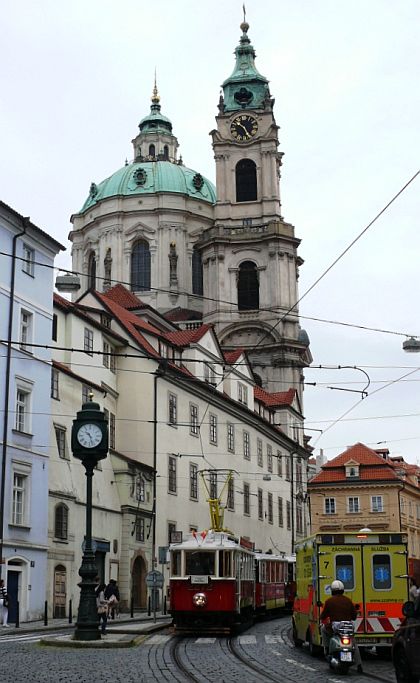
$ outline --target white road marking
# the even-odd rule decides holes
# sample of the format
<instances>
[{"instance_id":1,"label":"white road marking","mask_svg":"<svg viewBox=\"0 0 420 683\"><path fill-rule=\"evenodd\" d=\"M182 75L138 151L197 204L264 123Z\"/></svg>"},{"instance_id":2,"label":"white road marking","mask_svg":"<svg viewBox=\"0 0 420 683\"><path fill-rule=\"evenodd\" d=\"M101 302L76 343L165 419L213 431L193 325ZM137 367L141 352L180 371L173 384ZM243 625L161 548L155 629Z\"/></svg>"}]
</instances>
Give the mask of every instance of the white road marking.
<instances>
[{"instance_id":1,"label":"white road marking","mask_svg":"<svg viewBox=\"0 0 420 683\"><path fill-rule=\"evenodd\" d=\"M250 635L246 635L248 636L239 636L238 639L239 644L243 645L247 645L256 644L257 640L256 636Z\"/></svg>"},{"instance_id":2,"label":"white road marking","mask_svg":"<svg viewBox=\"0 0 420 683\"><path fill-rule=\"evenodd\" d=\"M8 637L0 637L0 645L1 643L10 642L21 642L25 641L28 642L33 641L33 642L41 640L43 636L39 634L37 635L29 636L19 635Z\"/></svg>"},{"instance_id":3,"label":"white road marking","mask_svg":"<svg viewBox=\"0 0 420 683\"><path fill-rule=\"evenodd\" d=\"M213 644L215 643L217 639L215 637L213 638L207 638L201 637L203 638L198 638L196 639L195 644L201 644L199 645L206 644Z\"/></svg>"},{"instance_id":4,"label":"white road marking","mask_svg":"<svg viewBox=\"0 0 420 683\"><path fill-rule=\"evenodd\" d=\"M286 659L285 661L289 663L291 663L295 665L299 668L301 668L305 670L313 671L317 671L318 670L314 668L301 663L293 659Z\"/></svg>"},{"instance_id":5,"label":"white road marking","mask_svg":"<svg viewBox=\"0 0 420 683\"><path fill-rule=\"evenodd\" d=\"M148 644L157 645L163 644L167 642L171 639L171 636L165 635L154 635L153 637L147 640L144 644Z\"/></svg>"},{"instance_id":6,"label":"white road marking","mask_svg":"<svg viewBox=\"0 0 420 683\"><path fill-rule=\"evenodd\" d=\"M265 635L265 640L267 644L270 644L282 642L282 640L281 636L269 635Z\"/></svg>"}]
</instances>

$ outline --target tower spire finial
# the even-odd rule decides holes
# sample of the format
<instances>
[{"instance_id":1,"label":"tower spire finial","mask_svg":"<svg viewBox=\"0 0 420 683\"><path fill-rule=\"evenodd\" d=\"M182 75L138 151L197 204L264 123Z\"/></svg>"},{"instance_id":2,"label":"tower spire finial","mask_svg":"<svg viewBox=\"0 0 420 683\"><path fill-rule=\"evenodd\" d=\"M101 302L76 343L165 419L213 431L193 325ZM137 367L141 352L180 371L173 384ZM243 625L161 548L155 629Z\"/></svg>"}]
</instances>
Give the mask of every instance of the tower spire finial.
<instances>
[{"instance_id":1,"label":"tower spire finial","mask_svg":"<svg viewBox=\"0 0 420 683\"><path fill-rule=\"evenodd\" d=\"M246 20L246 8L244 3L243 6L243 21L240 25L241 30L243 31L243 35L242 40L243 40L248 37L246 36L247 32L249 28L249 24ZM249 38L248 41L249 43Z\"/></svg>"},{"instance_id":2,"label":"tower spire finial","mask_svg":"<svg viewBox=\"0 0 420 683\"><path fill-rule=\"evenodd\" d=\"M160 98L157 87L156 71L156 67L155 66L154 81L154 85L151 99L152 103L152 104L156 105L160 103Z\"/></svg>"}]
</instances>

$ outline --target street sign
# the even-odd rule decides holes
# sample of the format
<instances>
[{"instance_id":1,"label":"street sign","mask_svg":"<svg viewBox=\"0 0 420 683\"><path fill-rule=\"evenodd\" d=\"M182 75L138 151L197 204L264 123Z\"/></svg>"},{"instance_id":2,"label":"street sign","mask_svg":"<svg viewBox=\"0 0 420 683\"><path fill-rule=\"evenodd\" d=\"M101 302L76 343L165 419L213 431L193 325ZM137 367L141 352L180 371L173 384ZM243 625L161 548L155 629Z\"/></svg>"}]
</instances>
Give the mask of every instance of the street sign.
<instances>
[{"instance_id":1,"label":"street sign","mask_svg":"<svg viewBox=\"0 0 420 683\"><path fill-rule=\"evenodd\" d=\"M146 576L146 583L147 587L152 588L162 588L164 583L164 576L159 570L154 570L149 572Z\"/></svg>"},{"instance_id":2,"label":"street sign","mask_svg":"<svg viewBox=\"0 0 420 683\"><path fill-rule=\"evenodd\" d=\"M165 564L168 562L167 555L169 547L167 546L159 546L158 549L159 560L159 564Z\"/></svg>"}]
</instances>

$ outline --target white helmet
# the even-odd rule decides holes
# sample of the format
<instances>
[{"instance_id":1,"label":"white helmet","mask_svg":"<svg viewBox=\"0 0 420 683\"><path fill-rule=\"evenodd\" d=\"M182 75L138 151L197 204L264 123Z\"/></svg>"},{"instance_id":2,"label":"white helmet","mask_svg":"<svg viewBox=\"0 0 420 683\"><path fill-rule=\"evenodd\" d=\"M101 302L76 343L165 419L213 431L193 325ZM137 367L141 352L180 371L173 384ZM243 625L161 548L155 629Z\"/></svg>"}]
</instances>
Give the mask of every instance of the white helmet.
<instances>
[{"instance_id":1,"label":"white helmet","mask_svg":"<svg viewBox=\"0 0 420 683\"><path fill-rule=\"evenodd\" d=\"M334 591L344 591L344 584L339 580L334 580L331 585L331 590Z\"/></svg>"}]
</instances>

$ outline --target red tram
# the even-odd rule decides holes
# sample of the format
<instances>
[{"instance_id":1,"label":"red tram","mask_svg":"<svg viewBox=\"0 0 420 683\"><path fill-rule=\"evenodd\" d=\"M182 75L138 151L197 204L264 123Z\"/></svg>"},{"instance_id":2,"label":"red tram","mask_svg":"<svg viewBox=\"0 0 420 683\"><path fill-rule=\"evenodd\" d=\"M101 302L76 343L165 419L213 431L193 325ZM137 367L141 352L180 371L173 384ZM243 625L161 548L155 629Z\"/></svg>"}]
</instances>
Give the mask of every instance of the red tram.
<instances>
[{"instance_id":1,"label":"red tram","mask_svg":"<svg viewBox=\"0 0 420 683\"><path fill-rule=\"evenodd\" d=\"M175 629L179 631L230 631L236 626L250 625L256 616L271 614L288 608L290 600L290 566L293 562L293 558L255 552L252 543L244 539L239 540L227 532L210 530L201 534L194 532L181 542L170 546L170 611Z\"/></svg>"}]
</instances>

